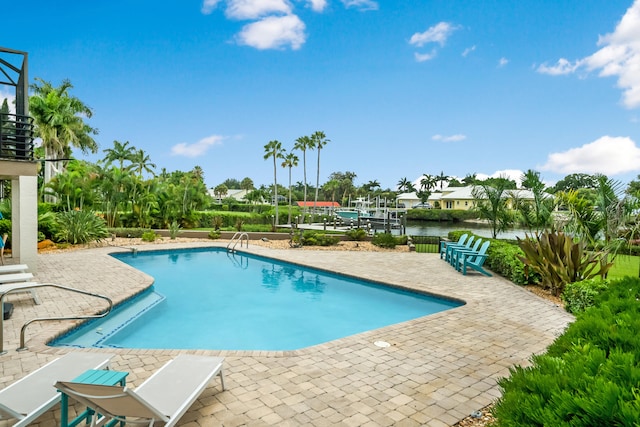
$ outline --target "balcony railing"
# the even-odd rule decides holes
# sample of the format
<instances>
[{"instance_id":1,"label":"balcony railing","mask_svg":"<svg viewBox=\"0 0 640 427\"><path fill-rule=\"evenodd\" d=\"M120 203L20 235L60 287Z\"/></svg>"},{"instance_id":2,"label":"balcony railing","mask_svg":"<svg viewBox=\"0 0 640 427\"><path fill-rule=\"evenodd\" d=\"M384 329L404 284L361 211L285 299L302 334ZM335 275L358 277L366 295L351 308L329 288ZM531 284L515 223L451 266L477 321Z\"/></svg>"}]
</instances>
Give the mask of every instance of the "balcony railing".
<instances>
[{"instance_id":1,"label":"balcony railing","mask_svg":"<svg viewBox=\"0 0 640 427\"><path fill-rule=\"evenodd\" d=\"M34 156L33 131L34 130L33 119L29 116L12 114L0 113L0 158L12 160L25 160L34 161Z\"/></svg>"}]
</instances>

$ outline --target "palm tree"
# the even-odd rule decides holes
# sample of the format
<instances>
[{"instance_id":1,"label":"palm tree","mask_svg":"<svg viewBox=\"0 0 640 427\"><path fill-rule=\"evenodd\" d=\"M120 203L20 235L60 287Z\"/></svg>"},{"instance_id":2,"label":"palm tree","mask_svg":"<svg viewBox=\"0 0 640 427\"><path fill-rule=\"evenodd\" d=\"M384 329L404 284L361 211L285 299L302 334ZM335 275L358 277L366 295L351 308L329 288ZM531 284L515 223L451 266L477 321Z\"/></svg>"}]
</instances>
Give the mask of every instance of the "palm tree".
<instances>
[{"instance_id":1,"label":"palm tree","mask_svg":"<svg viewBox=\"0 0 640 427\"><path fill-rule=\"evenodd\" d=\"M318 153L317 162L317 176L315 193L314 206L314 211L315 211L317 203L319 187L320 169L320 154L321 150L330 140L326 138L325 132L320 131L316 131L311 137L314 147L317 148Z\"/></svg>"},{"instance_id":2,"label":"palm tree","mask_svg":"<svg viewBox=\"0 0 640 427\"><path fill-rule=\"evenodd\" d=\"M292 188L292 182L291 177L292 167L298 166L299 159L294 152L290 152L284 156L284 160L280 166L289 168L289 198L288 205L289 203L288 219L288 223L291 224L291 218L292 214L291 210Z\"/></svg>"},{"instance_id":3,"label":"palm tree","mask_svg":"<svg viewBox=\"0 0 640 427\"><path fill-rule=\"evenodd\" d=\"M91 118L92 110L77 98L69 95L69 90L73 87L69 80L64 80L59 88L54 88L49 82L36 78L36 82L30 86L34 93L30 98L30 113L34 120L36 136L41 138L45 153L44 180L45 184L49 182L52 176L64 170L65 164L62 159L70 154L71 146L78 148L85 152L95 153L98 149L97 142L90 136L97 134L97 130L84 123L84 118Z\"/></svg>"},{"instance_id":4,"label":"palm tree","mask_svg":"<svg viewBox=\"0 0 640 427\"><path fill-rule=\"evenodd\" d=\"M118 161L120 169L123 169L124 165L124 161L133 161L135 151L135 147L129 145L129 141L122 143L116 140L113 141L114 147L112 148L108 148L102 151L106 154L104 160L106 162L106 166L110 165L113 161Z\"/></svg>"},{"instance_id":5,"label":"palm tree","mask_svg":"<svg viewBox=\"0 0 640 427\"><path fill-rule=\"evenodd\" d=\"M308 136L302 136L297 139L294 147L295 150L300 150L303 155L303 169L304 191L304 208L306 212L307 192L307 186L306 163L306 151L315 148L314 141Z\"/></svg>"},{"instance_id":6,"label":"palm tree","mask_svg":"<svg viewBox=\"0 0 640 427\"><path fill-rule=\"evenodd\" d=\"M278 205L277 182L277 166L276 162L278 158L283 158L283 152L282 143L276 140L272 140L264 146L265 153L264 154L264 159L266 160L272 157L273 158L274 174L274 192L275 214L275 220L274 225L277 226L278 224Z\"/></svg>"},{"instance_id":7,"label":"palm tree","mask_svg":"<svg viewBox=\"0 0 640 427\"><path fill-rule=\"evenodd\" d=\"M397 184L398 190L406 192L415 191L415 189L412 182L410 181L405 177L399 180Z\"/></svg>"},{"instance_id":8,"label":"palm tree","mask_svg":"<svg viewBox=\"0 0 640 427\"><path fill-rule=\"evenodd\" d=\"M155 176L153 169L157 166L153 163L150 162L150 157L141 149L134 151L132 158L132 163L130 167L137 173L139 178L142 178L142 173L145 171Z\"/></svg>"},{"instance_id":9,"label":"palm tree","mask_svg":"<svg viewBox=\"0 0 640 427\"><path fill-rule=\"evenodd\" d=\"M441 183L440 184L440 189L442 192L443 187L443 183L449 181L451 177L444 175L444 173L445 172L441 171L440 175L436 176L437 182Z\"/></svg>"},{"instance_id":10,"label":"palm tree","mask_svg":"<svg viewBox=\"0 0 640 427\"><path fill-rule=\"evenodd\" d=\"M427 203L428 199L433 191L431 191L436 185L437 181L437 177L429 174L424 174L420 181L420 190L417 195L420 199L422 203Z\"/></svg>"},{"instance_id":11,"label":"palm tree","mask_svg":"<svg viewBox=\"0 0 640 427\"><path fill-rule=\"evenodd\" d=\"M480 218L485 219L489 222L492 232L492 237L495 239L498 233L505 230L513 224L513 217L510 213L507 206L508 192L509 188L507 179L489 181L479 182L472 192Z\"/></svg>"}]
</instances>

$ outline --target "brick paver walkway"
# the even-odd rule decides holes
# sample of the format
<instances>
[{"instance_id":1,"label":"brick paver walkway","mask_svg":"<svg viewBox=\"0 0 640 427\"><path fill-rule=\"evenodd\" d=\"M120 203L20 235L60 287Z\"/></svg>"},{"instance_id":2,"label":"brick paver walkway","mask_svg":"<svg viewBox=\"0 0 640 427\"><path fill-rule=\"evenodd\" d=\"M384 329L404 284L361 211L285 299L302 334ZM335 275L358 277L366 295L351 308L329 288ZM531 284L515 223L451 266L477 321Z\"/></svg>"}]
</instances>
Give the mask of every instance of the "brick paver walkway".
<instances>
[{"instance_id":1,"label":"brick paver walkway","mask_svg":"<svg viewBox=\"0 0 640 427\"><path fill-rule=\"evenodd\" d=\"M448 311L296 351L196 351L108 349L115 354L112 369L129 371L128 383L135 387L173 356L181 352L224 356L227 391L220 391L219 382L208 387L177 425L190 427L201 426L450 426L494 400L500 394L495 380L507 375L509 366L527 364L531 354L542 352L573 318L562 309L498 277L488 278L476 273L462 276L433 254L382 252L311 251L294 249L278 250L250 245L247 252L463 300L465 305ZM20 329L25 320L36 317L91 313L95 308L96 300L50 288L39 289L42 305L34 305L28 294L19 294L8 297L15 306L14 317L4 322L4 355L0 356L0 388L10 384L68 349L47 347L46 342L69 327L72 321L33 323L27 330L27 351L17 352ZM119 302L153 284L152 278L108 256L115 248L99 248L39 255L37 279L41 282L51 282L106 295ZM51 427L59 424L59 407L40 417L34 426ZM139 250L186 247L172 243L155 246L140 246ZM194 242L187 246L225 246L222 242L214 243ZM390 342L390 347L381 349L372 343L379 340ZM1 427L13 423L0 422Z\"/></svg>"}]
</instances>

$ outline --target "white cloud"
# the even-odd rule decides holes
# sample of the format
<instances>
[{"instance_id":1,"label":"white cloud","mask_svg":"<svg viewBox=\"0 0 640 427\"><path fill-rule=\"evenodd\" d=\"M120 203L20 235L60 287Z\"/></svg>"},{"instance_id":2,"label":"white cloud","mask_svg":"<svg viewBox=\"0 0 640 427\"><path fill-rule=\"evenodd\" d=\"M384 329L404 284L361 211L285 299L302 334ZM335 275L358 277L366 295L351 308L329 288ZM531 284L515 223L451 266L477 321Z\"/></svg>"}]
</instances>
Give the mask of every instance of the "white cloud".
<instances>
[{"instance_id":1,"label":"white cloud","mask_svg":"<svg viewBox=\"0 0 640 427\"><path fill-rule=\"evenodd\" d=\"M577 148L573 148L563 152L549 154L546 164L541 167L542 170L549 170L553 172L568 174L573 173L587 173L591 174L600 173L607 175L614 175L634 171L640 171L640 149L630 137L619 137L603 136L595 141Z\"/></svg>"},{"instance_id":2,"label":"white cloud","mask_svg":"<svg viewBox=\"0 0 640 427\"><path fill-rule=\"evenodd\" d=\"M423 62L428 61L436 57L437 53L438 52L434 49L429 53L423 53L425 54L418 53L414 53L414 56L417 62Z\"/></svg>"},{"instance_id":3,"label":"white cloud","mask_svg":"<svg viewBox=\"0 0 640 427\"><path fill-rule=\"evenodd\" d=\"M249 20L256 19L275 14L290 14L292 10L291 4L286 0L227 0L226 15L230 18L242 20Z\"/></svg>"},{"instance_id":4,"label":"white cloud","mask_svg":"<svg viewBox=\"0 0 640 427\"><path fill-rule=\"evenodd\" d=\"M498 67L502 67L506 66L509 62L509 60L503 57L499 59L498 63Z\"/></svg>"},{"instance_id":5,"label":"white cloud","mask_svg":"<svg viewBox=\"0 0 640 427\"><path fill-rule=\"evenodd\" d=\"M435 134L437 135L432 136L432 140L436 141L449 142L457 142L462 141L467 139L466 135L461 134L457 134L448 136L444 136L439 134Z\"/></svg>"},{"instance_id":6,"label":"white cloud","mask_svg":"<svg viewBox=\"0 0 640 427\"><path fill-rule=\"evenodd\" d=\"M369 10L378 10L378 2L371 0L341 0L345 7L350 8L357 8L364 11Z\"/></svg>"},{"instance_id":7,"label":"white cloud","mask_svg":"<svg viewBox=\"0 0 640 427\"><path fill-rule=\"evenodd\" d=\"M175 145L171 148L171 154L174 155L189 157L197 157L203 155L212 146L221 144L225 138L217 135L213 135L202 139L192 144L183 143L179 143Z\"/></svg>"},{"instance_id":8,"label":"white cloud","mask_svg":"<svg viewBox=\"0 0 640 427\"><path fill-rule=\"evenodd\" d=\"M206 15L211 14L212 12L216 7L220 0L203 0L202 9L201 7L201 12Z\"/></svg>"},{"instance_id":9,"label":"white cloud","mask_svg":"<svg viewBox=\"0 0 640 427\"><path fill-rule=\"evenodd\" d=\"M296 15L288 15L284 16L274 16L266 17L256 22L245 25L241 31L237 36L238 43L244 45L250 46L261 50L270 49L280 49L288 46L295 50L300 48L306 39L305 30L305 25Z\"/></svg>"},{"instance_id":10,"label":"white cloud","mask_svg":"<svg viewBox=\"0 0 640 427\"><path fill-rule=\"evenodd\" d=\"M307 1L310 5L312 10L316 12L321 12L325 9L327 5L327 1L325 0L307 0Z\"/></svg>"},{"instance_id":11,"label":"white cloud","mask_svg":"<svg viewBox=\"0 0 640 427\"><path fill-rule=\"evenodd\" d=\"M545 64L541 64L537 69L538 73L553 75L561 75L570 74L576 71L580 64L579 60L573 63L564 58L560 58L555 65L549 66Z\"/></svg>"},{"instance_id":12,"label":"white cloud","mask_svg":"<svg viewBox=\"0 0 640 427\"><path fill-rule=\"evenodd\" d=\"M438 43L442 46L444 45L447 39L457 28L446 22L441 22L421 33L417 33L413 34L409 42L409 43L418 47L421 47L428 43Z\"/></svg>"},{"instance_id":13,"label":"white cloud","mask_svg":"<svg viewBox=\"0 0 640 427\"><path fill-rule=\"evenodd\" d=\"M465 57L466 57L471 53L476 50L476 46L474 45L470 47L465 49L462 53L462 56Z\"/></svg>"},{"instance_id":14,"label":"white cloud","mask_svg":"<svg viewBox=\"0 0 640 427\"><path fill-rule=\"evenodd\" d=\"M590 56L576 61L572 63L565 59L560 59L556 65L549 67L542 65L538 68L539 72L555 75L572 73L582 67L590 71L600 70L599 77L606 77L614 76L618 78L617 83L619 88L623 89L623 104L628 108L640 107L640 0L635 0L633 4L626 12L612 33L599 37L598 45L603 47Z\"/></svg>"}]
</instances>

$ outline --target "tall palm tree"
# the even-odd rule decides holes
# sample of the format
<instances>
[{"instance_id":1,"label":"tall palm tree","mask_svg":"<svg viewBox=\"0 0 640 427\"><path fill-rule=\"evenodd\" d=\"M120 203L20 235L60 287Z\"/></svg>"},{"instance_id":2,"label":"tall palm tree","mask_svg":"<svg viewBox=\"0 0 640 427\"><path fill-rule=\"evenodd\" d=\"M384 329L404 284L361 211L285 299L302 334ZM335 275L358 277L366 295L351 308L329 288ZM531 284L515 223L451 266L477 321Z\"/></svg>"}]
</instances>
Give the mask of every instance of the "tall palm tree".
<instances>
[{"instance_id":1,"label":"tall palm tree","mask_svg":"<svg viewBox=\"0 0 640 427\"><path fill-rule=\"evenodd\" d=\"M297 139L294 147L295 150L300 150L303 155L303 169L304 191L304 208L306 212L307 192L307 186L306 163L306 151L311 150L315 148L314 141L308 136L302 136Z\"/></svg>"},{"instance_id":2,"label":"tall palm tree","mask_svg":"<svg viewBox=\"0 0 640 427\"><path fill-rule=\"evenodd\" d=\"M397 184L398 188L399 191L410 192L416 191L415 190L413 183L405 177L399 180Z\"/></svg>"},{"instance_id":3,"label":"tall palm tree","mask_svg":"<svg viewBox=\"0 0 640 427\"><path fill-rule=\"evenodd\" d=\"M129 141L122 143L116 140L113 141L114 147L112 148L108 148L102 151L106 154L104 160L107 166L113 162L118 161L120 169L123 169L125 161L133 161L133 157L136 149L132 146L129 146Z\"/></svg>"},{"instance_id":4,"label":"tall palm tree","mask_svg":"<svg viewBox=\"0 0 640 427\"><path fill-rule=\"evenodd\" d=\"M440 190L444 189L443 188L443 184L444 182L448 182L451 178L450 176L445 175L443 171L442 170L440 174L436 176L437 182L441 183L440 184Z\"/></svg>"},{"instance_id":5,"label":"tall palm tree","mask_svg":"<svg viewBox=\"0 0 640 427\"><path fill-rule=\"evenodd\" d=\"M151 163L149 155L146 154L144 150L140 149L135 151L132 157L132 161L131 168L137 173L139 178L142 178L142 175L145 171L150 174L155 175L153 169L157 166L153 163Z\"/></svg>"},{"instance_id":6,"label":"tall palm tree","mask_svg":"<svg viewBox=\"0 0 640 427\"><path fill-rule=\"evenodd\" d=\"M431 190L436 186L437 181L437 177L429 174L424 174L420 181L420 191L418 192L418 196L421 200L422 203L426 203L432 192Z\"/></svg>"},{"instance_id":7,"label":"tall palm tree","mask_svg":"<svg viewBox=\"0 0 640 427\"><path fill-rule=\"evenodd\" d=\"M291 210L292 190L292 167L298 166L299 159L293 151L284 155L283 159L284 159L281 165L283 167L288 167L289 169L288 174L289 172L289 198L288 203L289 207L288 216L288 223L291 224L291 218L292 214Z\"/></svg>"},{"instance_id":8,"label":"tall palm tree","mask_svg":"<svg viewBox=\"0 0 640 427\"><path fill-rule=\"evenodd\" d=\"M274 225L278 226L278 205L277 182L277 165L276 163L278 158L282 158L284 150L282 147L282 143L276 140L272 140L264 146L265 153L264 154L264 159L266 160L273 157L274 175L274 190L275 216L275 220Z\"/></svg>"},{"instance_id":9,"label":"tall palm tree","mask_svg":"<svg viewBox=\"0 0 640 427\"><path fill-rule=\"evenodd\" d=\"M36 136L41 138L45 153L44 178L45 184L49 182L52 176L64 170L66 163L62 160L55 160L65 158L70 154L71 146L78 148L85 152L97 153L98 145L91 135L95 135L99 132L85 123L84 118L90 118L93 114L91 109L75 97L69 95L69 90L73 87L69 80L63 80L61 86L55 88L49 82L36 78L36 82L30 86L34 94L30 97L30 113L34 120Z\"/></svg>"},{"instance_id":10,"label":"tall palm tree","mask_svg":"<svg viewBox=\"0 0 640 427\"><path fill-rule=\"evenodd\" d=\"M317 176L315 193L314 206L314 211L315 211L317 203L319 187L320 169L320 154L321 150L330 140L326 136L324 132L320 131L317 131L312 134L311 138L313 142L313 146L317 149L318 153L317 162Z\"/></svg>"}]
</instances>

